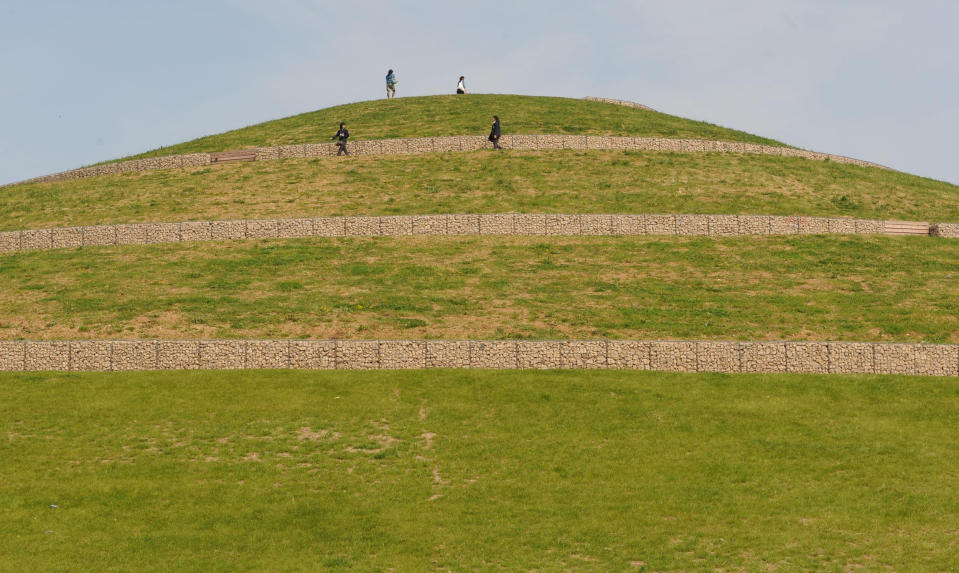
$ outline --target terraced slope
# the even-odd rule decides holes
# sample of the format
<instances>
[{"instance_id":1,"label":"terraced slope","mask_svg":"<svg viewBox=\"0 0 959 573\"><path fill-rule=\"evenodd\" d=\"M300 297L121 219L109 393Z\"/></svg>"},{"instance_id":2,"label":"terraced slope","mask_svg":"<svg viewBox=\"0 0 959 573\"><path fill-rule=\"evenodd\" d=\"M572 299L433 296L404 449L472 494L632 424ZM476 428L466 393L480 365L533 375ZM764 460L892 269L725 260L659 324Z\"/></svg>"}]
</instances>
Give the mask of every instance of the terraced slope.
<instances>
[{"instance_id":1,"label":"terraced slope","mask_svg":"<svg viewBox=\"0 0 959 573\"><path fill-rule=\"evenodd\" d=\"M955 401L959 391L958 242L940 238L863 235L652 236L462 235L288 238L275 235L231 240L144 245L117 244L117 228L91 229L86 247L0 253L0 371L0 388L0 460L0 569L23 570L163 570L472 569L652 570L735 569L948 569L955 560L953 515L959 504L955 486ZM298 159L187 168L9 187L0 191L0 231L115 223L214 220L218 229L233 229L229 219L464 213L691 213L959 220L957 187L884 170L790 157L650 151L555 150L459 153L424 156ZM316 112L160 150L161 154L316 141L343 118L359 138L485 133L487 116L497 112L516 131L705 138L775 144L746 134L622 106L546 98L471 96L371 102ZM436 370L390 371L396 367L646 369L654 372ZM284 371L129 373L120 369L223 369L256 366ZM382 368L379 372L295 372L287 368ZM53 239L49 232L0 234L20 242ZM941 378L846 375L855 372L937 375ZM509 218L513 229L538 219L528 216Z\"/></svg>"},{"instance_id":2,"label":"terraced slope","mask_svg":"<svg viewBox=\"0 0 959 573\"><path fill-rule=\"evenodd\" d=\"M0 269L10 287L4 300L12 319L0 322L0 333L7 338L214 337L419 338L638 338L854 340L955 343L954 316L940 312L941 285L950 275L953 244L919 245L909 239L793 239L769 237L741 240L538 238L413 238L400 236L375 240L323 239L264 243L263 247L238 244L128 248L55 254L25 253ZM554 150L419 156L303 159L213 166L19 185L5 190L0 230L116 223L346 215L533 212L546 213L749 213L929 220L959 218L959 188L887 170L786 157L725 153L686 154L646 151ZM486 96L478 98L421 98L353 104L239 130L188 144L208 149L299 141L318 135L309 129L328 116L351 114L358 124L389 126L375 137L400 136L430 113L443 134L462 132L465 118L491 104L529 130L640 134L751 139L747 135L623 106L563 99ZM0 242L57 244L57 238L0 233ZM145 297L142 278L163 265L168 270ZM795 300L786 295L793 286L819 283ZM691 283L681 268L715 280ZM822 304L830 311L812 313L796 304ZM77 230L86 245L99 228ZM80 268L103 269L78 282ZM815 256L833 261L826 267L810 265ZM904 299L900 288L908 276L911 292ZM909 272L917 266L936 270L916 276ZM858 277L852 290L844 286L849 274ZM112 244L118 230L104 227ZM807 252L798 259L790 252L798 247ZM865 303L857 289L873 293ZM193 279L216 275L212 282Z\"/></svg>"}]
</instances>

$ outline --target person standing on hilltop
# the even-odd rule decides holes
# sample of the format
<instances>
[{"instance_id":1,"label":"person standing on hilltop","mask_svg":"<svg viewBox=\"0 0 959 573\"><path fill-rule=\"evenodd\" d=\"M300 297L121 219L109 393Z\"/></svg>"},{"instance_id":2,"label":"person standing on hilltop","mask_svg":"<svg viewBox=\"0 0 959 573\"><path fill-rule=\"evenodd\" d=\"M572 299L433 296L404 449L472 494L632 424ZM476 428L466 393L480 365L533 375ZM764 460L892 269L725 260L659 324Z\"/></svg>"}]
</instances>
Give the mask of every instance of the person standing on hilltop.
<instances>
[{"instance_id":1,"label":"person standing on hilltop","mask_svg":"<svg viewBox=\"0 0 959 573\"><path fill-rule=\"evenodd\" d=\"M397 82L394 72L391 68L386 75L386 87L387 99L390 99L395 96L396 91L395 87Z\"/></svg>"},{"instance_id":2,"label":"person standing on hilltop","mask_svg":"<svg viewBox=\"0 0 959 573\"><path fill-rule=\"evenodd\" d=\"M499 141L501 136L501 130L500 121L497 115L492 115L493 121L490 134L488 138L490 142L492 142L494 149L501 149L503 148L499 145Z\"/></svg>"},{"instance_id":3,"label":"person standing on hilltop","mask_svg":"<svg viewBox=\"0 0 959 573\"><path fill-rule=\"evenodd\" d=\"M347 149L347 141L349 137L349 132L344 123L341 123L338 132L330 139L338 139L336 146L340 148L336 156L340 156L344 153L348 156L350 155Z\"/></svg>"},{"instance_id":4,"label":"person standing on hilltop","mask_svg":"<svg viewBox=\"0 0 959 573\"><path fill-rule=\"evenodd\" d=\"M465 81L465 76L460 76L457 86L456 94L466 94Z\"/></svg>"}]
</instances>

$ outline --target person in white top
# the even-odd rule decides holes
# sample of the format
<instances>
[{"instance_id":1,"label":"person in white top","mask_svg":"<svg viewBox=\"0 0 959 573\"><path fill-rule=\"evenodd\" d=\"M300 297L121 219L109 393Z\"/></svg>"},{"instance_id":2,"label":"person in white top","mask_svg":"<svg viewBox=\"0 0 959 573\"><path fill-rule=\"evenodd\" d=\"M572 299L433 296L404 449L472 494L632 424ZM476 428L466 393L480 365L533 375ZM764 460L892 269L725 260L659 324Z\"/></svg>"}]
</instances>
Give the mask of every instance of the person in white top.
<instances>
[{"instance_id":1,"label":"person in white top","mask_svg":"<svg viewBox=\"0 0 959 573\"><path fill-rule=\"evenodd\" d=\"M466 94L465 81L465 76L460 76L457 86L456 94Z\"/></svg>"}]
</instances>

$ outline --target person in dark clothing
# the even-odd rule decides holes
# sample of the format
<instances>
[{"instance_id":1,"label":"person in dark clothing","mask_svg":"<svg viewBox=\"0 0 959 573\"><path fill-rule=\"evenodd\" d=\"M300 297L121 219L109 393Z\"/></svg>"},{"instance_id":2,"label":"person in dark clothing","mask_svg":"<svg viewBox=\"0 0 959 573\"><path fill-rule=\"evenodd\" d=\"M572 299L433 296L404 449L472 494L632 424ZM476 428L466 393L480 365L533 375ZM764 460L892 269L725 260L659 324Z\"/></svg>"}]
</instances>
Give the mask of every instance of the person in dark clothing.
<instances>
[{"instance_id":1,"label":"person in dark clothing","mask_svg":"<svg viewBox=\"0 0 959 573\"><path fill-rule=\"evenodd\" d=\"M336 144L339 149L337 156L341 155L345 153L348 157L350 155L347 149L347 140L349 137L349 133L344 123L341 123L338 132L330 139L338 139Z\"/></svg>"},{"instance_id":2,"label":"person in dark clothing","mask_svg":"<svg viewBox=\"0 0 959 573\"><path fill-rule=\"evenodd\" d=\"M493 144L494 149L501 149L503 148L499 145L499 141L501 136L501 130L500 121L498 116L494 115L490 134L488 138Z\"/></svg>"}]
</instances>

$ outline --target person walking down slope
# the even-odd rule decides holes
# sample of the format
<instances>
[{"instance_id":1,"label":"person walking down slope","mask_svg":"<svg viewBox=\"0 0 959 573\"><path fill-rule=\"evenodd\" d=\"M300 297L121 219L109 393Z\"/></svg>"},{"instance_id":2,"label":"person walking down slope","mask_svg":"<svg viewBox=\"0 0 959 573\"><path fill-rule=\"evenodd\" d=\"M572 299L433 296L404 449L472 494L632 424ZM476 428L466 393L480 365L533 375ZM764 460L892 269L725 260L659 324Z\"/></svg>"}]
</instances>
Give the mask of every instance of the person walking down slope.
<instances>
[{"instance_id":1,"label":"person walking down slope","mask_svg":"<svg viewBox=\"0 0 959 573\"><path fill-rule=\"evenodd\" d=\"M457 86L456 94L466 94L465 81L465 76L460 76Z\"/></svg>"},{"instance_id":2,"label":"person walking down slope","mask_svg":"<svg viewBox=\"0 0 959 573\"><path fill-rule=\"evenodd\" d=\"M391 68L386 75L386 87L387 99L390 99L395 96L396 91L395 87L398 82L397 81L393 70Z\"/></svg>"},{"instance_id":3,"label":"person walking down slope","mask_svg":"<svg viewBox=\"0 0 959 573\"><path fill-rule=\"evenodd\" d=\"M490 134L488 138L490 142L492 142L494 149L501 149L503 148L499 145L499 141L501 136L501 130L500 121L498 116L494 115Z\"/></svg>"},{"instance_id":4,"label":"person walking down slope","mask_svg":"<svg viewBox=\"0 0 959 573\"><path fill-rule=\"evenodd\" d=\"M330 139L338 139L336 146L340 148L336 156L339 156L345 153L348 157L350 155L347 149L347 141L349 137L349 132L344 123L341 123L338 132Z\"/></svg>"}]
</instances>

